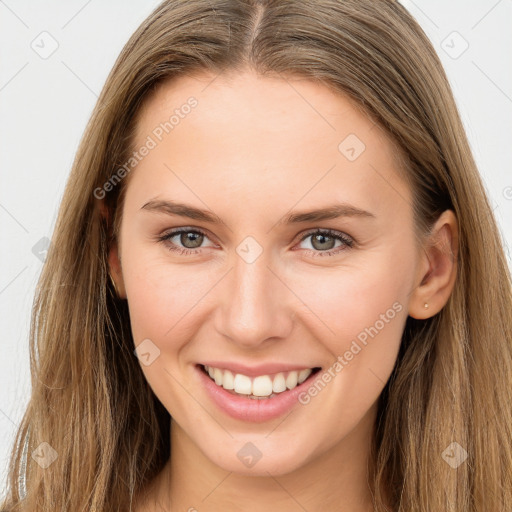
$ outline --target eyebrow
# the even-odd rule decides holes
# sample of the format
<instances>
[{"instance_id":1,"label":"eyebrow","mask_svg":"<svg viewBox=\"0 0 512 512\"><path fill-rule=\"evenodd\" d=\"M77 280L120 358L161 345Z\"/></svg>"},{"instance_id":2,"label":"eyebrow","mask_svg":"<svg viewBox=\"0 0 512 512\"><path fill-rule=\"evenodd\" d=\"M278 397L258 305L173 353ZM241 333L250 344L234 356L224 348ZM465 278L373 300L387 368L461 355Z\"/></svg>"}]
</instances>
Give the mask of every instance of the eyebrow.
<instances>
[{"instance_id":1,"label":"eyebrow","mask_svg":"<svg viewBox=\"0 0 512 512\"><path fill-rule=\"evenodd\" d=\"M343 217L350 217L377 218L374 214L368 211L360 209L352 205L345 203L340 203L313 210L295 212L284 216L277 224L296 224L300 223L321 221ZM204 222L213 223L223 223L222 219L211 211L201 209L182 203L170 200L151 200L143 205L140 209L171 215L176 215Z\"/></svg>"}]
</instances>

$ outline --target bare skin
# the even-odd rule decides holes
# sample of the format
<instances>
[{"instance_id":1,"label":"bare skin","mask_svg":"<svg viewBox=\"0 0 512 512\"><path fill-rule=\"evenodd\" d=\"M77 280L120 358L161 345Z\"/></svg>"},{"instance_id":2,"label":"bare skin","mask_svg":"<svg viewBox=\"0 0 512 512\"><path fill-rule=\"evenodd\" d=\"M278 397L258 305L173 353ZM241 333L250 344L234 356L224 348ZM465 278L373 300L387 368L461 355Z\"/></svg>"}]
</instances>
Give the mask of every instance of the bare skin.
<instances>
[{"instance_id":1,"label":"bare skin","mask_svg":"<svg viewBox=\"0 0 512 512\"><path fill-rule=\"evenodd\" d=\"M414 235L411 192L398 174L393 146L383 131L342 96L308 80L263 78L249 71L229 76L196 75L165 84L145 103L138 119L135 148L141 147L155 128L194 95L197 105L137 164L129 179L118 246L111 247L110 264L120 295L128 300L135 346L148 338L161 351L150 365L140 365L154 392L172 416L170 460L137 503L136 512L170 511L209 512L316 511L368 512L373 510L367 467L377 401L394 367L407 315L423 320L438 313L446 303L454 285L457 223L452 211L443 212L431 235L439 243L429 246ZM260 424L231 418L213 403L197 377L196 363L209 358L258 364L273 361L327 369L373 326L374 333L327 385L305 405L297 403L290 414ZM277 223L292 213L312 210L344 202L372 214L292 223ZM216 214L223 222L212 223L142 207L155 199L179 201ZM250 235L263 250L254 262L248 263L236 249ZM249 441L263 454L252 468L243 464L236 454ZM158 237L182 226L200 235L194 249L180 233L163 242ZM354 241L352 246L337 238L314 238L316 229L329 229ZM366 146L363 152L353 137L339 150L340 143L353 133ZM190 249L188 255L170 250L171 246Z\"/></svg>"}]
</instances>

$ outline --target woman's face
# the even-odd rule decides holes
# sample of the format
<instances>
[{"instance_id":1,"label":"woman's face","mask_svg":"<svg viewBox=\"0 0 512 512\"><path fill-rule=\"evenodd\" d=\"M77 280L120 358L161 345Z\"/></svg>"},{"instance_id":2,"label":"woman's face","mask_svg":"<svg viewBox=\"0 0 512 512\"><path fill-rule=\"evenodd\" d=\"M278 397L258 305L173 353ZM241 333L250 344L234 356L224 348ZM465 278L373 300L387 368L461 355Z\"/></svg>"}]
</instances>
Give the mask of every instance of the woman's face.
<instances>
[{"instance_id":1,"label":"woman's face","mask_svg":"<svg viewBox=\"0 0 512 512\"><path fill-rule=\"evenodd\" d=\"M398 177L393 148L383 131L342 96L308 80L261 78L249 72L228 76L199 75L164 84L148 99L139 115L135 142L138 164L129 175L119 240L122 280L129 307L132 330L142 370L154 392L173 417L176 426L212 462L226 470L256 475L288 473L345 443L365 443L376 413L376 402L395 364L412 291L419 283L421 250L414 235L410 188ZM308 373L294 371L321 368L295 387ZM216 382L206 375L203 365L211 366ZM247 398L247 392L268 398Z\"/></svg>"}]
</instances>

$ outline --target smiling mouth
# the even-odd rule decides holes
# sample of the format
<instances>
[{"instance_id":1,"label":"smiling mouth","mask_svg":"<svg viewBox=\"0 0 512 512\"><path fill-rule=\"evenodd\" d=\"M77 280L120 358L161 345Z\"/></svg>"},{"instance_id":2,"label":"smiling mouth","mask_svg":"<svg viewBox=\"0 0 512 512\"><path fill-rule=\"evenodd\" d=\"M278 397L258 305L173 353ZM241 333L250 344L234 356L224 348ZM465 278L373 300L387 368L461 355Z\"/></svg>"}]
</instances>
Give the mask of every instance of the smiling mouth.
<instances>
[{"instance_id":1,"label":"smiling mouth","mask_svg":"<svg viewBox=\"0 0 512 512\"><path fill-rule=\"evenodd\" d=\"M198 365L202 370L218 386L232 394L246 398L259 400L272 398L280 394L293 389L303 383L321 370L321 367L316 367L305 369L299 371L295 370L268 375L260 375L253 378L240 373L236 373L224 369L203 365Z\"/></svg>"}]
</instances>

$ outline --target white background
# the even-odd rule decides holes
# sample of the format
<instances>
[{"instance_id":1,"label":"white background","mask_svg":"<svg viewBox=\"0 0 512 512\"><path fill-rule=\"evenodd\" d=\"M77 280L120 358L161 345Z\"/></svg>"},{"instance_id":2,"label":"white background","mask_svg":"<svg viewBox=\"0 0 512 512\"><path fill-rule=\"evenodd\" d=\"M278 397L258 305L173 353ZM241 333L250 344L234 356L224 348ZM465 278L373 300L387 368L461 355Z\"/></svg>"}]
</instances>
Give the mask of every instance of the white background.
<instances>
[{"instance_id":1,"label":"white background","mask_svg":"<svg viewBox=\"0 0 512 512\"><path fill-rule=\"evenodd\" d=\"M31 1L0 0L0 233L2 248L0 255L0 488L4 485L8 452L14 439L14 434L28 401L30 390L28 339L30 313L34 290L43 263L32 251L34 246L44 249L44 237L51 237L58 207L77 146L99 93L116 57L131 34L159 2L152 0L113 0ZM406 6L416 18L433 42L449 77L473 151L507 246L512 246L512 58L512 0L403 0ZM57 47L52 55L41 57L37 52L51 51L52 45Z\"/></svg>"}]
</instances>

